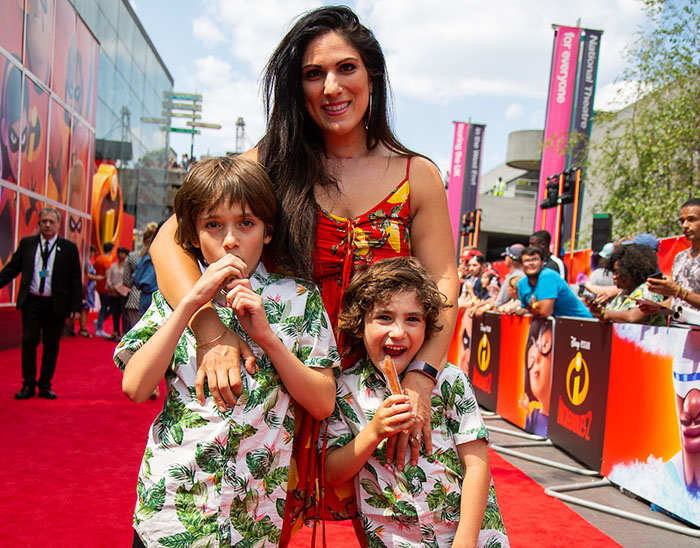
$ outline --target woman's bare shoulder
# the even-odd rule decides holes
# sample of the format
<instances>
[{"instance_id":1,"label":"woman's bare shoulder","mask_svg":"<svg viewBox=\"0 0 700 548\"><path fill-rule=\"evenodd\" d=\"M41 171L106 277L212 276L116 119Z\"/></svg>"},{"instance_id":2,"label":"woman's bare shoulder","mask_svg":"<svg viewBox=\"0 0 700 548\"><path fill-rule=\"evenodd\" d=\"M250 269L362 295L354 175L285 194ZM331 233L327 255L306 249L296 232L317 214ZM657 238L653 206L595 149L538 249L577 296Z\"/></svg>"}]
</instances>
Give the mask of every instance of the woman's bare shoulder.
<instances>
[{"instance_id":1,"label":"woman's bare shoulder","mask_svg":"<svg viewBox=\"0 0 700 548\"><path fill-rule=\"evenodd\" d=\"M409 178L412 194L425 192L428 193L434 192L437 190L444 191L444 184L437 166L430 160L422 156L412 156L411 160Z\"/></svg>"},{"instance_id":2,"label":"woman's bare shoulder","mask_svg":"<svg viewBox=\"0 0 700 548\"><path fill-rule=\"evenodd\" d=\"M255 147L241 154L241 157L243 157L253 161L258 162L258 147Z\"/></svg>"}]
</instances>

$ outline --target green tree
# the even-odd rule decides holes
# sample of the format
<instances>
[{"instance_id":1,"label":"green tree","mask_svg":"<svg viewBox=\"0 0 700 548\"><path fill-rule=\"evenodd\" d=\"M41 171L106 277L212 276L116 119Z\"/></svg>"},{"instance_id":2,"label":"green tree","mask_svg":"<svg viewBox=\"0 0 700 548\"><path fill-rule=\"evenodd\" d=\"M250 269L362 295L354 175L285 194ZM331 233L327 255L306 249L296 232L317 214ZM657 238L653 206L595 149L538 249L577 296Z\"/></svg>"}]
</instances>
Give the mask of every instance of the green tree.
<instances>
[{"instance_id":1,"label":"green tree","mask_svg":"<svg viewBox=\"0 0 700 548\"><path fill-rule=\"evenodd\" d=\"M700 10L697 0L643 0L648 18L646 25L639 31L637 41L627 49L627 67L619 79L633 86L633 104L616 113L596 113L596 122L605 128L602 140L592 147L591 163L592 181L603 197L595 210L613 214L615 237L650 231L660 237L679 233L675 220L679 205L691 196L698 194L700 179Z\"/></svg>"}]
</instances>

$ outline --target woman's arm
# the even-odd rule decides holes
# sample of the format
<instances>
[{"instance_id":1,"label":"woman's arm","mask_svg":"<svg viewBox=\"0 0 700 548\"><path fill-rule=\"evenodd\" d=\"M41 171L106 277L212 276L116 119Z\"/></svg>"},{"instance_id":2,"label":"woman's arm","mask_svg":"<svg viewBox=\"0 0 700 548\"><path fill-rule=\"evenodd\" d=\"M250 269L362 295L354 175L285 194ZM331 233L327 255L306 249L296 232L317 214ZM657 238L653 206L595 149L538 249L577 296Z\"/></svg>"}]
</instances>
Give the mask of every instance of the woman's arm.
<instances>
[{"instance_id":1,"label":"woman's arm","mask_svg":"<svg viewBox=\"0 0 700 548\"><path fill-rule=\"evenodd\" d=\"M206 380L217 407L224 413L227 404L233 407L242 389L240 374L239 357L244 356L246 367L251 374L254 370L254 355L246 343L238 335L227 329L226 334L213 345L198 350L197 360L199 365L196 377L196 392L200 403L204 404L204 384ZM194 258L175 242L176 220L174 215L163 224L150 248L150 253L156 272L159 288L171 306L176 307L180 301L194 285L201 275L200 270ZM190 325L199 344L216 339L224 328L211 304L207 304L193 315Z\"/></svg>"},{"instance_id":2,"label":"woman's arm","mask_svg":"<svg viewBox=\"0 0 700 548\"><path fill-rule=\"evenodd\" d=\"M643 323L648 317L648 315L642 312L639 307L634 307L627 310L605 310L601 316L601 320L606 321L625 323Z\"/></svg>"},{"instance_id":3,"label":"woman's arm","mask_svg":"<svg viewBox=\"0 0 700 548\"><path fill-rule=\"evenodd\" d=\"M458 313L457 303L459 290L454 240L450 222L445 188L436 167L424 158L416 157L412 159L410 179L410 199L412 216L411 227L411 237L412 253L429 272L446 298L451 307L442 311L439 319L442 329L423 344L414 360L427 362L440 372L444 368ZM430 423L430 394L435 384L429 377L419 372L407 372L404 378L403 386L416 413L416 421L411 433L416 435L422 432L427 453L432 453L432 445ZM402 469L409 436L404 433L387 440L387 461L393 460L395 448L397 468ZM410 462L415 465L419 458L420 443L413 443Z\"/></svg>"},{"instance_id":4,"label":"woman's arm","mask_svg":"<svg viewBox=\"0 0 700 548\"><path fill-rule=\"evenodd\" d=\"M330 486L340 485L352 478L360 471L382 440L406 429L413 422L413 413L407 396L401 395L392 395L383 401L377 409L371 422L354 438L347 444L338 448L332 448L327 451L325 463L325 479Z\"/></svg>"},{"instance_id":5,"label":"woman's arm","mask_svg":"<svg viewBox=\"0 0 700 548\"><path fill-rule=\"evenodd\" d=\"M464 472L461 496L460 515L459 522L453 543L453 548L476 548L479 534L487 503L490 480L487 445L483 439L479 439L456 446Z\"/></svg>"}]
</instances>

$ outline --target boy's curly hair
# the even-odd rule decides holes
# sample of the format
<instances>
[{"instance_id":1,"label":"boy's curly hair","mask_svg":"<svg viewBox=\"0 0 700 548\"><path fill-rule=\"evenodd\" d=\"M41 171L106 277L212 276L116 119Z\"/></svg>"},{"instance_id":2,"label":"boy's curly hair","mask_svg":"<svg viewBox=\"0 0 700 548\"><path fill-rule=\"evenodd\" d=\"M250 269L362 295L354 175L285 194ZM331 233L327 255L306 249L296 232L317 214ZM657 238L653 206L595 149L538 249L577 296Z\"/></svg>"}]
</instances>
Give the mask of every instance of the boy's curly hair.
<instances>
[{"instance_id":1,"label":"boy's curly hair","mask_svg":"<svg viewBox=\"0 0 700 548\"><path fill-rule=\"evenodd\" d=\"M354 346L360 346L365 318L377 303L388 303L396 293L407 291L415 291L418 300L424 308L426 325L425 340L429 339L433 334L441 330L442 326L438 324L438 318L442 310L449 307L446 296L441 293L427 271L416 258L409 257L398 257L379 260L354 276L343 294L339 319L339 330L348 334Z\"/></svg>"}]
</instances>

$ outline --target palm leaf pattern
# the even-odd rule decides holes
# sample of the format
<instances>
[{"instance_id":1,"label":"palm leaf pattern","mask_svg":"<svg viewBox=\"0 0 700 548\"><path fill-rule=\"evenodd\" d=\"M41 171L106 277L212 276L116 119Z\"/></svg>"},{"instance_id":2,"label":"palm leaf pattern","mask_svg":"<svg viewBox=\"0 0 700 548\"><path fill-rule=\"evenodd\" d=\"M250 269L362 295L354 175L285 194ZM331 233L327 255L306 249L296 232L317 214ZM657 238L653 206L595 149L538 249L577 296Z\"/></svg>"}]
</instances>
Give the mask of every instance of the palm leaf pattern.
<instances>
[{"instance_id":1,"label":"palm leaf pattern","mask_svg":"<svg viewBox=\"0 0 700 548\"><path fill-rule=\"evenodd\" d=\"M253 376L241 369L243 392L234 407L221 412L214 406L209 389L205 384L206 403L202 406L197 402L194 384L197 367L193 333L187 328L179 341L166 374L167 394L162 411L152 425L138 480L134 524L141 536L150 544L187 548L275 545L279 543L294 431L294 415L290 396L282 384L272 362L245 332L230 309L215 307L224 324L247 340L256 356L259 369ZM282 276L268 275L261 264L250 279L252 287L262 298L271 328L287 347L301 356L306 367L337 367L337 350L325 310L319 306L320 296L313 284ZM157 330L173 312L157 291L151 306L140 322L123 338L115 352L115 363L123 370L128 360Z\"/></svg>"},{"instance_id":2,"label":"palm leaf pattern","mask_svg":"<svg viewBox=\"0 0 700 548\"><path fill-rule=\"evenodd\" d=\"M358 504L369 546L383 547L387 537L391 546L426 546L430 547L451 546L461 511L461 491L464 474L456 445L488 437L466 375L454 366L448 365L441 374L432 395L433 412L431 417L433 454L422 454L416 467L407 462L402 471L386 460L386 442L381 442L356 477ZM328 446L343 446L350 442L371 420L377 407L388 394L388 389L370 361L361 360L345 372L338 382L335 413L328 419ZM506 547L508 543L495 497L495 491L491 488L481 529L479 548L485 548L486 543Z\"/></svg>"}]
</instances>

